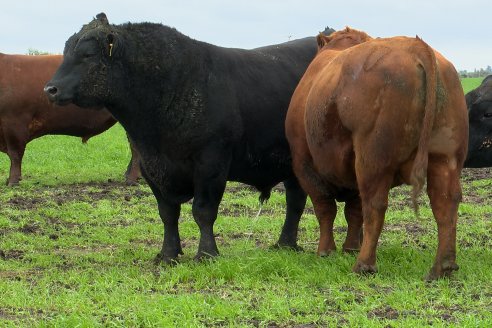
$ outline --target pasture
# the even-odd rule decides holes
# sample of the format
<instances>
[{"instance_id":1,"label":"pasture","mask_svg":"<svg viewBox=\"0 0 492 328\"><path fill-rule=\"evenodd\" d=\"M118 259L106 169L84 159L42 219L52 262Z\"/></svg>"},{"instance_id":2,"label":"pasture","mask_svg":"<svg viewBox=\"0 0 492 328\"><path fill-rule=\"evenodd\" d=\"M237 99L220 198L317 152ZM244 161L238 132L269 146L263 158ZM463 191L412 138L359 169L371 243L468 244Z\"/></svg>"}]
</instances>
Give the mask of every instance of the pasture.
<instances>
[{"instance_id":1,"label":"pasture","mask_svg":"<svg viewBox=\"0 0 492 328\"><path fill-rule=\"evenodd\" d=\"M191 204L185 204L181 213L180 231L185 254L175 267L155 266L152 260L161 247L163 229L152 193L146 185L125 186L123 174L130 155L123 129L119 125L83 144L76 137L48 136L29 143L23 163L24 180L15 188L0 186L0 326L71 327L118 326L167 327L239 326L284 327L352 326L376 327L385 326L492 326L492 169L465 169L463 175L464 198L459 211L457 261L461 268L450 278L427 284L422 279L431 265L437 245L437 229L425 194L420 196L421 207L419 220L414 216L408 187L393 188L378 251L379 273L373 276L358 276L350 272L356 256L338 251L325 259L315 256L319 226L309 203L300 224L299 243L305 252L271 249L279 234L285 211L285 199L281 186L275 189L269 201L260 207L257 192L239 183L229 183L220 207L215 232L221 256L215 260L197 264L192 260L198 245L198 229L191 215ZM339 215L335 223L335 235L339 250L346 231L346 221ZM0 159L0 178L6 180L8 172L8 159L4 154ZM480 80L464 80L465 92L479 85Z\"/></svg>"}]
</instances>

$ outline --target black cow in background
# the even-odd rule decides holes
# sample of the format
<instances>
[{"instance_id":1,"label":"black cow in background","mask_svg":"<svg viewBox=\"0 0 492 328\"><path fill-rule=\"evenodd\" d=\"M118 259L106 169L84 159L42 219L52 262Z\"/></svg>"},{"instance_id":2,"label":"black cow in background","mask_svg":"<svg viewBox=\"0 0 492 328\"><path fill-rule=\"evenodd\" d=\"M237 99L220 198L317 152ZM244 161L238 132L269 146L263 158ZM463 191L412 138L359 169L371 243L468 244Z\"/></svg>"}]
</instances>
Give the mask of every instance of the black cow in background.
<instances>
[{"instance_id":1,"label":"black cow in background","mask_svg":"<svg viewBox=\"0 0 492 328\"><path fill-rule=\"evenodd\" d=\"M141 153L142 173L157 198L159 213L164 224L164 243L156 261L173 262L182 251L178 228L181 204L193 198L192 212L201 234L196 258L215 256L218 252L213 233L213 226L227 181L239 181L256 187L261 192L260 201L268 198L273 187L283 180L286 191L287 207L286 219L277 245L296 248L298 223L305 205L306 195L300 187L291 169L291 158L284 131L284 121L291 96L297 84L317 50L316 39L312 37L251 50L224 48L194 40L169 27L150 23L110 25L103 12L70 38L65 45L63 63L45 88L48 97L58 104L74 103L82 107L106 107L121 123Z\"/></svg>"},{"instance_id":2,"label":"black cow in background","mask_svg":"<svg viewBox=\"0 0 492 328\"><path fill-rule=\"evenodd\" d=\"M472 167L476 168L492 166L492 75L488 75L482 82L480 86L466 94L466 101L469 113L469 142L467 158L465 162L465 167Z\"/></svg>"}]
</instances>

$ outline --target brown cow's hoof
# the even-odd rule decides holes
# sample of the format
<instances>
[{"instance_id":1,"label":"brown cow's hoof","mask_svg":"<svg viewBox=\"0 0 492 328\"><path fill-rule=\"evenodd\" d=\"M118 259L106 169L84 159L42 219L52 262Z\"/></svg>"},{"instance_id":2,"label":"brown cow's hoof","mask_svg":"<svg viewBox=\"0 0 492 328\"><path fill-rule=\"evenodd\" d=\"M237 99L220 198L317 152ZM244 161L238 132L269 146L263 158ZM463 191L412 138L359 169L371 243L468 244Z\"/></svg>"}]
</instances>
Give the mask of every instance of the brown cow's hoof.
<instances>
[{"instance_id":1,"label":"brown cow's hoof","mask_svg":"<svg viewBox=\"0 0 492 328\"><path fill-rule=\"evenodd\" d=\"M360 247L356 248L347 247L343 247L342 250L345 253L351 254L355 254L359 252L360 251Z\"/></svg>"},{"instance_id":2,"label":"brown cow's hoof","mask_svg":"<svg viewBox=\"0 0 492 328\"><path fill-rule=\"evenodd\" d=\"M458 271L459 267L456 263L452 262L446 262L442 264L441 268L437 267L439 266L434 265L427 276L425 277L425 281L429 282L445 277L450 277L453 271Z\"/></svg>"},{"instance_id":3,"label":"brown cow's hoof","mask_svg":"<svg viewBox=\"0 0 492 328\"><path fill-rule=\"evenodd\" d=\"M125 180L125 184L129 186L135 186L139 185L139 179L137 178L126 178Z\"/></svg>"},{"instance_id":4,"label":"brown cow's hoof","mask_svg":"<svg viewBox=\"0 0 492 328\"><path fill-rule=\"evenodd\" d=\"M137 186L138 184L138 182L136 181L130 181L126 180L125 183L127 186Z\"/></svg>"},{"instance_id":5,"label":"brown cow's hoof","mask_svg":"<svg viewBox=\"0 0 492 328\"><path fill-rule=\"evenodd\" d=\"M355 262L357 263L353 266L352 271L355 273L365 275L373 274L377 273L377 266L375 265L370 265L359 262Z\"/></svg>"},{"instance_id":6,"label":"brown cow's hoof","mask_svg":"<svg viewBox=\"0 0 492 328\"><path fill-rule=\"evenodd\" d=\"M329 256L334 253L335 253L336 249L335 247L335 249L319 250L317 251L317 255L320 257L325 257Z\"/></svg>"},{"instance_id":7,"label":"brown cow's hoof","mask_svg":"<svg viewBox=\"0 0 492 328\"><path fill-rule=\"evenodd\" d=\"M19 181L8 181L8 179L6 185L10 187L20 186L19 185Z\"/></svg>"}]
</instances>

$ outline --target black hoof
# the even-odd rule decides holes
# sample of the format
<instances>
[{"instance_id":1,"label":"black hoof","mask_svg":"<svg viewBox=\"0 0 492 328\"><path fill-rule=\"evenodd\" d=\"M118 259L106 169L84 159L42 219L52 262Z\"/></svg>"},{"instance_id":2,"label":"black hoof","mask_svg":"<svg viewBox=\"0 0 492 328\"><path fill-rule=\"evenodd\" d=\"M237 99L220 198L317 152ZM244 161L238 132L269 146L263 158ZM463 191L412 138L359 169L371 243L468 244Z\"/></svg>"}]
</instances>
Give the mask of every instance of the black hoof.
<instances>
[{"instance_id":1,"label":"black hoof","mask_svg":"<svg viewBox=\"0 0 492 328\"><path fill-rule=\"evenodd\" d=\"M304 249L300 246L296 244L281 244L277 242L278 243L276 243L270 247L270 249L275 250L283 249L286 250L291 250L297 252L304 252Z\"/></svg>"},{"instance_id":2,"label":"black hoof","mask_svg":"<svg viewBox=\"0 0 492 328\"><path fill-rule=\"evenodd\" d=\"M164 264L164 265L173 266L179 263L177 255L176 257L166 256L160 253L158 254L157 254L153 261L155 265L159 265Z\"/></svg>"},{"instance_id":3,"label":"black hoof","mask_svg":"<svg viewBox=\"0 0 492 328\"><path fill-rule=\"evenodd\" d=\"M200 252L196 254L194 258L194 261L198 262L202 262L206 260L210 260L215 258L219 255L218 252L214 253L212 253Z\"/></svg>"}]
</instances>

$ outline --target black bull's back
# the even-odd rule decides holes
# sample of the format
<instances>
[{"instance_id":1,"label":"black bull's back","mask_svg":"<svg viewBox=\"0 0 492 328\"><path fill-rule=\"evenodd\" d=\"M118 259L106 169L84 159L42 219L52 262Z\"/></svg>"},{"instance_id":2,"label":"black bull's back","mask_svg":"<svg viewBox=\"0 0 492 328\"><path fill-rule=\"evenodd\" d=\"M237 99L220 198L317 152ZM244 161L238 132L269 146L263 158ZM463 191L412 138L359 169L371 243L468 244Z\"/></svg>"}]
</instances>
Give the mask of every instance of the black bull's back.
<instances>
[{"instance_id":1,"label":"black bull's back","mask_svg":"<svg viewBox=\"0 0 492 328\"><path fill-rule=\"evenodd\" d=\"M240 181L257 187L261 192L261 199L268 197L271 188L282 180L286 188L287 206L286 220L278 244L282 246L296 247L298 222L307 198L293 175L289 150L284 131L284 122L290 98L298 82L316 52L316 42L313 37L251 50L221 48L191 39L168 27L147 23L138 24L110 25L103 13L96 18L68 40L65 47L65 60L45 89L50 99L61 104L72 102L82 107L91 105L106 106L125 128L141 153L142 172L153 191L158 203L160 216L164 224L164 243L157 260L165 262L175 261L182 252L178 229L178 222L181 203L194 197L192 212L201 232L197 258L217 255L218 251L213 234L213 226L227 180Z\"/></svg>"}]
</instances>

